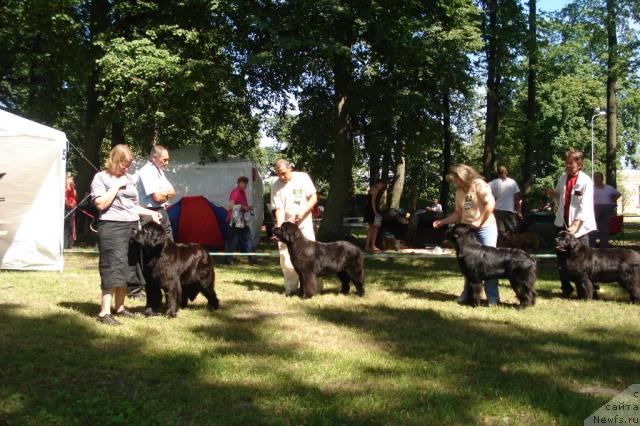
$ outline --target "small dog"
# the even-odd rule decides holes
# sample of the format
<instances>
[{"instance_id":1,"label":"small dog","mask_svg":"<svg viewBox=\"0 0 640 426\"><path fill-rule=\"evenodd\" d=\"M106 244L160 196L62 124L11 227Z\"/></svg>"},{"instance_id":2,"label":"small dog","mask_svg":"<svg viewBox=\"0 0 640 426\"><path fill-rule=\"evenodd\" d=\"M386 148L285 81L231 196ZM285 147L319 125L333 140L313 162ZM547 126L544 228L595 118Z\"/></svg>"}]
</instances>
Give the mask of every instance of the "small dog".
<instances>
[{"instance_id":1,"label":"small dog","mask_svg":"<svg viewBox=\"0 0 640 426\"><path fill-rule=\"evenodd\" d=\"M558 258L569 280L575 282L578 298L590 300L594 297L594 288L598 288L596 282L619 282L629 293L631 303L640 303L640 254L630 249L612 248L594 249L585 245L568 231L561 231L556 238L556 249Z\"/></svg>"},{"instance_id":2,"label":"small dog","mask_svg":"<svg viewBox=\"0 0 640 426\"><path fill-rule=\"evenodd\" d=\"M166 316L175 317L179 308L185 308L189 300L193 301L200 292L207 298L209 309L217 309L220 305L214 288L215 284L215 275L212 261L204 247L198 244L177 244L167 238L164 228L155 222L148 222L141 229L133 232L132 238L142 249L143 255L145 286L147 297L145 316L155 315L160 307L162 300L162 290L164 290L167 304Z\"/></svg>"},{"instance_id":3,"label":"small dog","mask_svg":"<svg viewBox=\"0 0 640 426\"><path fill-rule=\"evenodd\" d=\"M348 294L350 287L350 282L353 282L356 288L356 293L360 296L364 296L364 275L363 258L361 250L351 243L344 241L329 243L323 243L309 240L302 233L296 224L289 222L285 222L279 227L274 229L273 232L277 239L287 245L291 261L300 281L300 295L304 298L311 298L317 291L316 277L332 273L337 274L342 284L341 289L341 294Z\"/></svg>"},{"instance_id":4,"label":"small dog","mask_svg":"<svg viewBox=\"0 0 640 426\"><path fill-rule=\"evenodd\" d=\"M523 251L518 249L485 247L477 240L473 229L466 224L457 224L447 232L447 239L453 243L460 268L470 286L470 291L467 292L467 303L473 306L479 306L483 280L487 279L504 278L508 279L520 303L519 308L523 309L534 305L536 300L536 294L534 287L537 276L537 262Z\"/></svg>"},{"instance_id":5,"label":"small dog","mask_svg":"<svg viewBox=\"0 0 640 426\"><path fill-rule=\"evenodd\" d=\"M522 249L527 248L533 251L537 251L540 246L540 240L539 235L532 232L514 232L507 231L503 232L499 232L498 239L498 246L501 247Z\"/></svg>"}]
</instances>

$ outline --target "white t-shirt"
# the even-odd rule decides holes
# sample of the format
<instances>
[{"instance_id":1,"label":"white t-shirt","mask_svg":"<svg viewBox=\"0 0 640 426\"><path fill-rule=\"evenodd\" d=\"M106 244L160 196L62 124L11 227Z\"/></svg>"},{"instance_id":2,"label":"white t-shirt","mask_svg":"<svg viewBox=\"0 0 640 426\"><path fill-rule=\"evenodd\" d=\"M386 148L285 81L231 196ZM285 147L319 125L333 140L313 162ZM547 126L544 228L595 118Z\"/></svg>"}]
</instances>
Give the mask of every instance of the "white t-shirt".
<instances>
[{"instance_id":1,"label":"white t-shirt","mask_svg":"<svg viewBox=\"0 0 640 426\"><path fill-rule=\"evenodd\" d=\"M514 199L515 194L520 192L519 188L515 180L508 177L504 179L499 178L492 180L489 184L494 197L496 201L495 210L508 211L516 214Z\"/></svg>"},{"instance_id":2,"label":"white t-shirt","mask_svg":"<svg viewBox=\"0 0 640 426\"><path fill-rule=\"evenodd\" d=\"M308 174L301 172L292 172L292 177L290 181L286 183L278 180L273 184L271 191L271 202L273 209L284 210L284 221L293 221L295 215L302 213L307 205L307 199L317 192ZM309 226L313 227L312 215L309 213L299 225L300 229Z\"/></svg>"},{"instance_id":3,"label":"white t-shirt","mask_svg":"<svg viewBox=\"0 0 640 426\"><path fill-rule=\"evenodd\" d=\"M152 193L168 191L173 188L172 187L162 170L155 166L152 162L148 161L138 172L138 189L140 205L144 207L150 207L154 208L161 207L164 203L158 203L153 200Z\"/></svg>"},{"instance_id":4,"label":"white t-shirt","mask_svg":"<svg viewBox=\"0 0 640 426\"><path fill-rule=\"evenodd\" d=\"M594 205L602 204L604 205L608 205L612 204L614 197L620 196L620 193L613 187L609 185L605 185L602 189L594 185Z\"/></svg>"}]
</instances>

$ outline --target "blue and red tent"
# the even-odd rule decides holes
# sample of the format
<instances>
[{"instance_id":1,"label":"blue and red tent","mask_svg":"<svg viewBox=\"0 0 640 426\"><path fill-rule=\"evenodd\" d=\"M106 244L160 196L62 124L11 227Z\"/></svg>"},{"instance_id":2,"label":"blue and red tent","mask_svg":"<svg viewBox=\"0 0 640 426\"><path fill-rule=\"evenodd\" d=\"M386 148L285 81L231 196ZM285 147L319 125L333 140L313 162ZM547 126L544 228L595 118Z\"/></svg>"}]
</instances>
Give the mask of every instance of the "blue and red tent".
<instances>
[{"instance_id":1,"label":"blue and red tent","mask_svg":"<svg viewBox=\"0 0 640 426\"><path fill-rule=\"evenodd\" d=\"M184 196L175 204L168 209L168 214L172 225L174 241L184 243L199 243L211 250L224 250L225 244L229 234L229 227L226 222L227 210L223 207L210 202L205 196Z\"/></svg>"}]
</instances>

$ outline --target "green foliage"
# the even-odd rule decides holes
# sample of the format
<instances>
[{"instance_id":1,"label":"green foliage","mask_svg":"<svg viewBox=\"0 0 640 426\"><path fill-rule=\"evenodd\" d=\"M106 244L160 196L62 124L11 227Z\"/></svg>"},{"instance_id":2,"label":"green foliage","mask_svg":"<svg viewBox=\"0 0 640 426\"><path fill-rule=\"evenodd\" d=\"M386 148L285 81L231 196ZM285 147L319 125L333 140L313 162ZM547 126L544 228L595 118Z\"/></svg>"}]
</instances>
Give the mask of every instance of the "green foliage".
<instances>
[{"instance_id":1,"label":"green foliage","mask_svg":"<svg viewBox=\"0 0 640 426\"><path fill-rule=\"evenodd\" d=\"M483 52L491 36L498 38L496 66L500 67L499 131L496 136L497 161L506 164L514 177L521 178L523 141L526 135L526 62L523 52L524 17L521 1L497 0L498 26L487 27L487 1L459 0L439 2L377 0L370 2L349 2L337 0L303 1L196 0L173 2L110 0L6 0L0 4L0 103L2 107L65 131L73 145L94 150L85 154L99 162L99 152L107 152L112 143L125 141L137 152L146 152L153 140L173 148L197 143L205 156L243 156L256 160L266 172L275 156L284 155L311 174L321 190L327 191L337 148L337 129L346 123L337 121L336 76L339 67L347 77L341 89L346 94L347 118L351 125L354 163L349 175L353 180L352 192L365 191L371 175L393 178L393 163L403 157L406 165L403 205L439 195L443 160L443 123L449 118L453 132L452 162L465 162L481 170L486 124L483 81L489 68ZM604 7L601 0L575 0L559 12L538 17L538 125L535 131L535 189L561 173L563 152L571 146L591 152L591 118L595 108L605 106L607 44ZM639 15L637 1L618 0L617 130L621 161L635 167L640 136ZM596 168L603 169L605 159L605 117L597 117L594 123ZM276 151L259 150L258 143L260 125L280 142ZM69 168L89 167L72 151ZM446 93L452 108L447 115L442 105ZM93 105L94 83L98 83L97 104Z\"/></svg>"}]
</instances>

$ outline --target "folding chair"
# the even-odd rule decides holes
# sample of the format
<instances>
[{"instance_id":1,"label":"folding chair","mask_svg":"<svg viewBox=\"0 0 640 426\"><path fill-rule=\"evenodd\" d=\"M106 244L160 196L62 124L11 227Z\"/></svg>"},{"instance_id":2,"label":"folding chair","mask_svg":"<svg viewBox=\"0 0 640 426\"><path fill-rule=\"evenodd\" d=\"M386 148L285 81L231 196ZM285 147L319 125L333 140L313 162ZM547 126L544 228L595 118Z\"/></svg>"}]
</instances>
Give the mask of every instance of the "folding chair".
<instances>
[{"instance_id":1,"label":"folding chair","mask_svg":"<svg viewBox=\"0 0 640 426\"><path fill-rule=\"evenodd\" d=\"M610 236L609 245L615 245L624 246L624 238L623 215L610 216L610 226L609 233L610 231Z\"/></svg>"}]
</instances>

